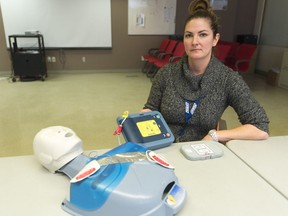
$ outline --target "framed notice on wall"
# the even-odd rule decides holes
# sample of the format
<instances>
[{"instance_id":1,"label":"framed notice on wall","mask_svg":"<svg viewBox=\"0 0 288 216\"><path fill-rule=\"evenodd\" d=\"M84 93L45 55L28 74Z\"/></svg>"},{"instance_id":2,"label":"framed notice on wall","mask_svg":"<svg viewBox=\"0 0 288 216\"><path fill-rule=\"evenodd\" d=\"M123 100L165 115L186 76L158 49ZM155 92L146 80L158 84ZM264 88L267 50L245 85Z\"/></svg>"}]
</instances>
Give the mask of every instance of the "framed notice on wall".
<instances>
[{"instance_id":1,"label":"framed notice on wall","mask_svg":"<svg viewBox=\"0 0 288 216\"><path fill-rule=\"evenodd\" d=\"M175 34L176 7L177 0L128 0L128 35L168 35Z\"/></svg>"},{"instance_id":2,"label":"framed notice on wall","mask_svg":"<svg viewBox=\"0 0 288 216\"><path fill-rule=\"evenodd\" d=\"M227 10L228 4L228 0L210 0L210 3L214 11L215 10Z\"/></svg>"}]
</instances>

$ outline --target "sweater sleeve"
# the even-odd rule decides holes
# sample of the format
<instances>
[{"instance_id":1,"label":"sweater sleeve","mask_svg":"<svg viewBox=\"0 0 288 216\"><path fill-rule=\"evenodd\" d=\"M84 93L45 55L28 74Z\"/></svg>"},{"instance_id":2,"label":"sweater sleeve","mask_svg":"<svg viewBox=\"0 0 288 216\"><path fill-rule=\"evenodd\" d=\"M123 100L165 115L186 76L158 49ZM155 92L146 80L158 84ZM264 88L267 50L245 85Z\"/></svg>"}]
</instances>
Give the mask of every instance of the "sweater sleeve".
<instances>
[{"instance_id":1,"label":"sweater sleeve","mask_svg":"<svg viewBox=\"0 0 288 216\"><path fill-rule=\"evenodd\" d=\"M266 113L264 109L258 102L253 95L253 94L241 76L238 73L232 72L227 83L229 83L228 91L228 101L230 106L234 109L238 116L239 120L242 124L250 124L256 127L261 130L269 133L269 120Z\"/></svg>"},{"instance_id":2,"label":"sweater sleeve","mask_svg":"<svg viewBox=\"0 0 288 216\"><path fill-rule=\"evenodd\" d=\"M160 111L160 106L163 93L165 78L164 80L164 76L167 71L166 67L163 67L157 72L153 80L152 86L151 87L149 96L145 105L144 104L144 109L150 109L154 111Z\"/></svg>"}]
</instances>

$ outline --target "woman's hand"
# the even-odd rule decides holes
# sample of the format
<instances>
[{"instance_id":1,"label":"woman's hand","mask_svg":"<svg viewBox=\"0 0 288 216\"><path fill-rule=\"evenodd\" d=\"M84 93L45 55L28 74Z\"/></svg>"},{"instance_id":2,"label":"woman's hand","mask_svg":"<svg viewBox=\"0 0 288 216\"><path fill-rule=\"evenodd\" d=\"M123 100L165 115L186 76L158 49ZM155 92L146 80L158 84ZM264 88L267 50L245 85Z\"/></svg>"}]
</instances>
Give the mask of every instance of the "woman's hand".
<instances>
[{"instance_id":1,"label":"woman's hand","mask_svg":"<svg viewBox=\"0 0 288 216\"><path fill-rule=\"evenodd\" d=\"M218 140L220 142L226 142L232 140L264 140L268 138L269 136L270 135L266 132L265 132L250 124L246 124L239 127L227 130L220 130L216 131ZM208 134L201 140L212 140L212 137Z\"/></svg>"},{"instance_id":2,"label":"woman's hand","mask_svg":"<svg viewBox=\"0 0 288 216\"><path fill-rule=\"evenodd\" d=\"M151 112L153 110L149 109L143 109L139 112L141 113L146 112Z\"/></svg>"}]
</instances>

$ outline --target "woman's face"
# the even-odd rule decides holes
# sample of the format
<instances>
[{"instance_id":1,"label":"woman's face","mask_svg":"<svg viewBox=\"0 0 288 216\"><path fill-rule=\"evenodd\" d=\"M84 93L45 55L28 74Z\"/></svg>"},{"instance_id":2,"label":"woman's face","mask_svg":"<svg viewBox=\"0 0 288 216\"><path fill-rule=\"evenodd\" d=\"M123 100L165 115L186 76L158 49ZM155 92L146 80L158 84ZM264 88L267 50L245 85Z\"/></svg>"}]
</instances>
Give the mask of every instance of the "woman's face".
<instances>
[{"instance_id":1,"label":"woman's face","mask_svg":"<svg viewBox=\"0 0 288 216\"><path fill-rule=\"evenodd\" d=\"M200 59L210 58L211 57L212 47L216 46L217 43L219 39L220 35L218 33L214 38L213 33L213 32L211 28L209 20L205 18L195 18L191 20L186 24L184 35L184 42L185 50L189 58L193 60Z\"/></svg>"}]
</instances>

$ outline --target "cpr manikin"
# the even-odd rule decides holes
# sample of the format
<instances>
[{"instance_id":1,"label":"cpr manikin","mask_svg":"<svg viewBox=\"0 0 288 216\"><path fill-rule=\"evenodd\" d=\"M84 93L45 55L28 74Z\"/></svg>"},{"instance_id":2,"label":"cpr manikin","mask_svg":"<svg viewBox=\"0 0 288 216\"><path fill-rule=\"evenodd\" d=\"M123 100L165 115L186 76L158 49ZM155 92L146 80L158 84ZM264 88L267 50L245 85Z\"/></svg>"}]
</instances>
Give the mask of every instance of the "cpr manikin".
<instances>
[{"instance_id":1,"label":"cpr manikin","mask_svg":"<svg viewBox=\"0 0 288 216\"><path fill-rule=\"evenodd\" d=\"M162 158L159 158L157 154L138 144L130 142L125 143L99 156L92 158L83 154L82 142L72 129L60 126L54 126L43 129L36 134L33 144L34 153L39 162L52 173L58 172L62 172L70 178L70 185L69 196L63 201L61 206L64 210L72 215L85 216L119 215L132 216L138 215L145 216L171 216L176 214L183 207L186 196L186 191L178 184L178 180L174 172L174 167Z\"/></svg>"},{"instance_id":2,"label":"cpr manikin","mask_svg":"<svg viewBox=\"0 0 288 216\"><path fill-rule=\"evenodd\" d=\"M50 171L50 172L55 173L56 171L63 172L71 178L78 173L81 168L87 163L87 156L83 155L82 142L81 140L72 129L66 127L60 126L54 126L46 128L39 131L36 135L33 142L33 146L34 154L42 165Z\"/></svg>"}]
</instances>

